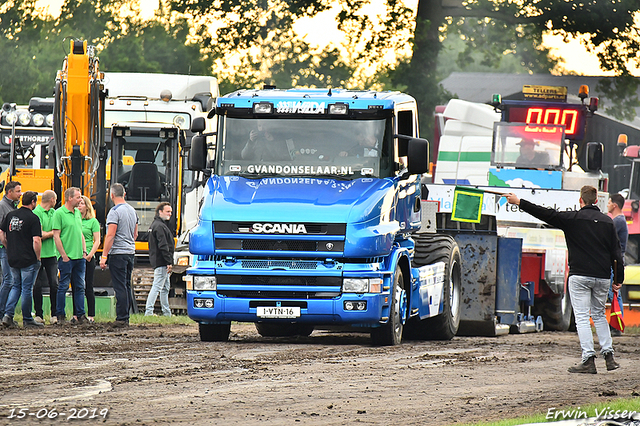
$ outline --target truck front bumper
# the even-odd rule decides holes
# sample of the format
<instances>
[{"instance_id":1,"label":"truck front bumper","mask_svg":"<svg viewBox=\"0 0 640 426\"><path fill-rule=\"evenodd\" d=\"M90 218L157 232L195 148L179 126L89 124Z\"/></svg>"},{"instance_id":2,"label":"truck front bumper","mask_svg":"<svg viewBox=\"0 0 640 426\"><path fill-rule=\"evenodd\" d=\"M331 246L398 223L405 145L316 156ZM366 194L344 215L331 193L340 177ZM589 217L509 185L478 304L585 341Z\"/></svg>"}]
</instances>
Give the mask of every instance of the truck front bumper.
<instances>
[{"instance_id":1,"label":"truck front bumper","mask_svg":"<svg viewBox=\"0 0 640 426\"><path fill-rule=\"evenodd\" d=\"M390 299L389 293L343 293L336 297L328 299L274 299L222 297L218 295L216 291L204 291L188 290L187 295L187 308L188 316L195 321L203 323L227 323L231 321L248 322L296 322L323 325L347 325L368 327L378 325L389 320L384 315L388 310ZM299 307L299 316L291 318L267 318L258 316L259 307L279 307ZM196 307L196 303L201 305L214 303L212 307ZM365 302L365 309L363 306L361 302Z\"/></svg>"}]
</instances>

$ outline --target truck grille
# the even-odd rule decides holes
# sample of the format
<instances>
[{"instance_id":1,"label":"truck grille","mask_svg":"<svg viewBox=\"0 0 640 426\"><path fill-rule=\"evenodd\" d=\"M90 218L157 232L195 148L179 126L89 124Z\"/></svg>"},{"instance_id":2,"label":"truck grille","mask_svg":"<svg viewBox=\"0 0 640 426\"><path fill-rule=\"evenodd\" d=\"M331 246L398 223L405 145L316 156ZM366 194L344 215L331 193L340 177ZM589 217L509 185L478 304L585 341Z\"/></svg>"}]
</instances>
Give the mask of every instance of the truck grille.
<instances>
[{"instance_id":1,"label":"truck grille","mask_svg":"<svg viewBox=\"0 0 640 426\"><path fill-rule=\"evenodd\" d=\"M232 290L223 290L217 292L220 296L227 297L241 298L260 299L330 299L339 297L340 292L297 292L267 291Z\"/></svg>"},{"instance_id":2,"label":"truck grille","mask_svg":"<svg viewBox=\"0 0 640 426\"><path fill-rule=\"evenodd\" d=\"M229 256L248 255L241 252L252 252L250 256L259 256L264 252L266 256L288 256L283 252L292 252L301 257L315 257L321 252L321 256L340 257L344 251L346 224L332 224L302 223L296 225L304 226L305 233L290 233L284 232L284 227L294 225L283 223L270 224L274 230L277 225L278 232L254 233L253 223L243 222L214 222L216 252L223 256Z\"/></svg>"},{"instance_id":3,"label":"truck grille","mask_svg":"<svg viewBox=\"0 0 640 426\"><path fill-rule=\"evenodd\" d=\"M313 261L304 261L282 260L242 260L241 263L242 268L249 269L261 269L284 268L294 270L316 270L319 262Z\"/></svg>"},{"instance_id":4,"label":"truck grille","mask_svg":"<svg viewBox=\"0 0 640 426\"><path fill-rule=\"evenodd\" d=\"M341 291L342 277L303 276L227 275L217 275L218 285L217 293L221 296L228 297L259 299L328 299L338 297ZM292 290L284 290L284 286L291 287ZM310 288L307 292L305 288ZM316 287L324 287L319 289Z\"/></svg>"},{"instance_id":5,"label":"truck grille","mask_svg":"<svg viewBox=\"0 0 640 426\"><path fill-rule=\"evenodd\" d=\"M340 290L342 283L342 277L306 276L286 276L264 275L217 275L217 284L222 285L228 284L233 285L241 284L246 285L261 285L265 286L276 285L307 286L334 286Z\"/></svg>"},{"instance_id":6,"label":"truck grille","mask_svg":"<svg viewBox=\"0 0 640 426\"><path fill-rule=\"evenodd\" d=\"M346 224L334 224L330 223L326 224L312 223L302 223L306 230L306 235L329 235L344 236L346 232ZM253 235L261 235L259 234L253 234L251 231L254 222L238 222L216 221L214 224L214 229L216 233L246 234Z\"/></svg>"},{"instance_id":7,"label":"truck grille","mask_svg":"<svg viewBox=\"0 0 640 426\"><path fill-rule=\"evenodd\" d=\"M248 240L242 240L241 248L244 250L281 251L283 250L288 251L317 251L318 245L316 241L285 240L255 240L252 239Z\"/></svg>"}]
</instances>

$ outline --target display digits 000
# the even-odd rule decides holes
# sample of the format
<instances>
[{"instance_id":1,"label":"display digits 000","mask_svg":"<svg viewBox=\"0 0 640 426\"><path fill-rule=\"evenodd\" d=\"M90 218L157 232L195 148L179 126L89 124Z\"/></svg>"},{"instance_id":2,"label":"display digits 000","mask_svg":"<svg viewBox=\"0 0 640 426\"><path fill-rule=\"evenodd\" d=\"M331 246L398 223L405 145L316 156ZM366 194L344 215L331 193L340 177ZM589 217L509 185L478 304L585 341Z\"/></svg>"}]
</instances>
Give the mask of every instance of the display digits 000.
<instances>
[{"instance_id":1,"label":"display digits 000","mask_svg":"<svg viewBox=\"0 0 640 426\"><path fill-rule=\"evenodd\" d=\"M567 137L575 136L581 133L584 124L583 121L584 113L576 108L531 106L529 107L511 107L509 110L509 122L521 122L531 124L553 124L565 126L565 133Z\"/></svg>"}]
</instances>

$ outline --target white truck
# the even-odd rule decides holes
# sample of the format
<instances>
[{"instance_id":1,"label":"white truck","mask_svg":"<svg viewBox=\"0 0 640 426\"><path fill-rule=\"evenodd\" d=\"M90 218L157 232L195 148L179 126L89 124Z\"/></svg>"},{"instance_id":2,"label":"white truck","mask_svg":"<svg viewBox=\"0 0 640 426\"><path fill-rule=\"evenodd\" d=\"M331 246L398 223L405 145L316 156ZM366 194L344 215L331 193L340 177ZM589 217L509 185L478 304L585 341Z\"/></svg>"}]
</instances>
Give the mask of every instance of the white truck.
<instances>
[{"instance_id":1,"label":"white truck","mask_svg":"<svg viewBox=\"0 0 640 426\"><path fill-rule=\"evenodd\" d=\"M187 267L192 264L188 248L189 231L197 224L198 207L203 195L204 181L186 167L185 159L190 145L192 134L190 130L192 122L196 117L205 117L220 93L216 77L169 74L129 73L105 73L104 84L107 94L105 105L105 178L112 183L121 182L127 190L127 200L137 211L139 218L139 239L136 243L136 260L132 285L138 306L143 306L154 276L148 260L147 230L155 215L155 207L161 202L166 201L172 204L174 214L170 222L176 236L176 248L174 256L174 271L171 281L170 306L173 311L181 313L186 310L182 277ZM97 269L96 282L100 273Z\"/></svg>"},{"instance_id":2,"label":"white truck","mask_svg":"<svg viewBox=\"0 0 640 426\"><path fill-rule=\"evenodd\" d=\"M583 103L567 103L565 98L551 102L547 100L529 99L522 101L499 101L492 105L474 103L455 99L450 101L444 111L438 118L443 126L438 143L436 167L431 183L427 184L429 191L428 200L436 203L439 215L450 215L452 211L454 188L458 186L474 187L497 192L514 192L519 196L535 203L561 210L578 210L579 189L584 185L591 185L601 190L605 189L606 177L600 170L602 145L596 142L584 145L586 172L578 166L576 156L577 148L583 144L585 122L594 109ZM545 228L542 222L508 203L501 196L490 196L484 198L483 212L495 215L498 235L523 239L521 266L521 313L531 319L541 316L547 330L568 330L571 320L571 305L566 289L566 278L568 273L566 244L561 230ZM599 207L606 212L607 193L603 192L599 194ZM496 323L500 322L501 312L496 312ZM561 93L563 88L548 88Z\"/></svg>"}]
</instances>

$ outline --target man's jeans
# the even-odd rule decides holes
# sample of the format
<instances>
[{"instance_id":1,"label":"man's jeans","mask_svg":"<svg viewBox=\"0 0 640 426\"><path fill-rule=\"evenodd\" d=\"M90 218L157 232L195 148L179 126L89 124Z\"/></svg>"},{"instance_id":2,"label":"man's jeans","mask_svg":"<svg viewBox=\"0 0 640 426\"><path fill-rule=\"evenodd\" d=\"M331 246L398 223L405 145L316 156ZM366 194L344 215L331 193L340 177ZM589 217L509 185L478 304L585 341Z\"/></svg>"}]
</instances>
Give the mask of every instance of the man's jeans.
<instances>
[{"instance_id":1,"label":"man's jeans","mask_svg":"<svg viewBox=\"0 0 640 426\"><path fill-rule=\"evenodd\" d=\"M18 300L22 297L21 305L23 320L32 320L32 291L40 266L39 261L24 268L11 268L12 280L13 284L7 301L5 314L13 318Z\"/></svg>"},{"instance_id":2,"label":"man's jeans","mask_svg":"<svg viewBox=\"0 0 640 426\"><path fill-rule=\"evenodd\" d=\"M167 266L161 266L154 269L154 281L146 302L145 315L151 315L153 314L155 302L159 293L160 297L160 301L162 312L164 316L171 316L171 311L169 305L168 297L170 289L170 275L167 270Z\"/></svg>"},{"instance_id":3,"label":"man's jeans","mask_svg":"<svg viewBox=\"0 0 640 426\"><path fill-rule=\"evenodd\" d=\"M569 277L569 287L572 305L576 322L576 326L582 350L582 360L583 362L595 354L593 337L590 324L589 317L593 319L601 349L601 354L613 353L612 342L609 326L606 319L605 310L605 306L607 295L610 285L610 279L606 278L597 278L573 275Z\"/></svg>"},{"instance_id":4,"label":"man's jeans","mask_svg":"<svg viewBox=\"0 0 640 426\"><path fill-rule=\"evenodd\" d=\"M74 310L79 317L85 314L85 283L84 281L86 262L84 258L77 259L64 262L62 258L58 258L58 268L60 275L57 297L57 305L56 310L58 316L65 316L66 293L72 278L76 284L73 289L75 300Z\"/></svg>"},{"instance_id":5,"label":"man's jeans","mask_svg":"<svg viewBox=\"0 0 640 426\"><path fill-rule=\"evenodd\" d=\"M110 254L107 261L111 275L112 283L116 298L116 320L121 321L128 321L130 308L134 302L132 298L131 285L131 278L134 261L134 254Z\"/></svg>"},{"instance_id":6,"label":"man's jeans","mask_svg":"<svg viewBox=\"0 0 640 426\"><path fill-rule=\"evenodd\" d=\"M12 288L12 276L5 246L0 248L0 265L2 269L2 282L0 286L0 317L5 314L5 306L6 306L9 294Z\"/></svg>"}]
</instances>

